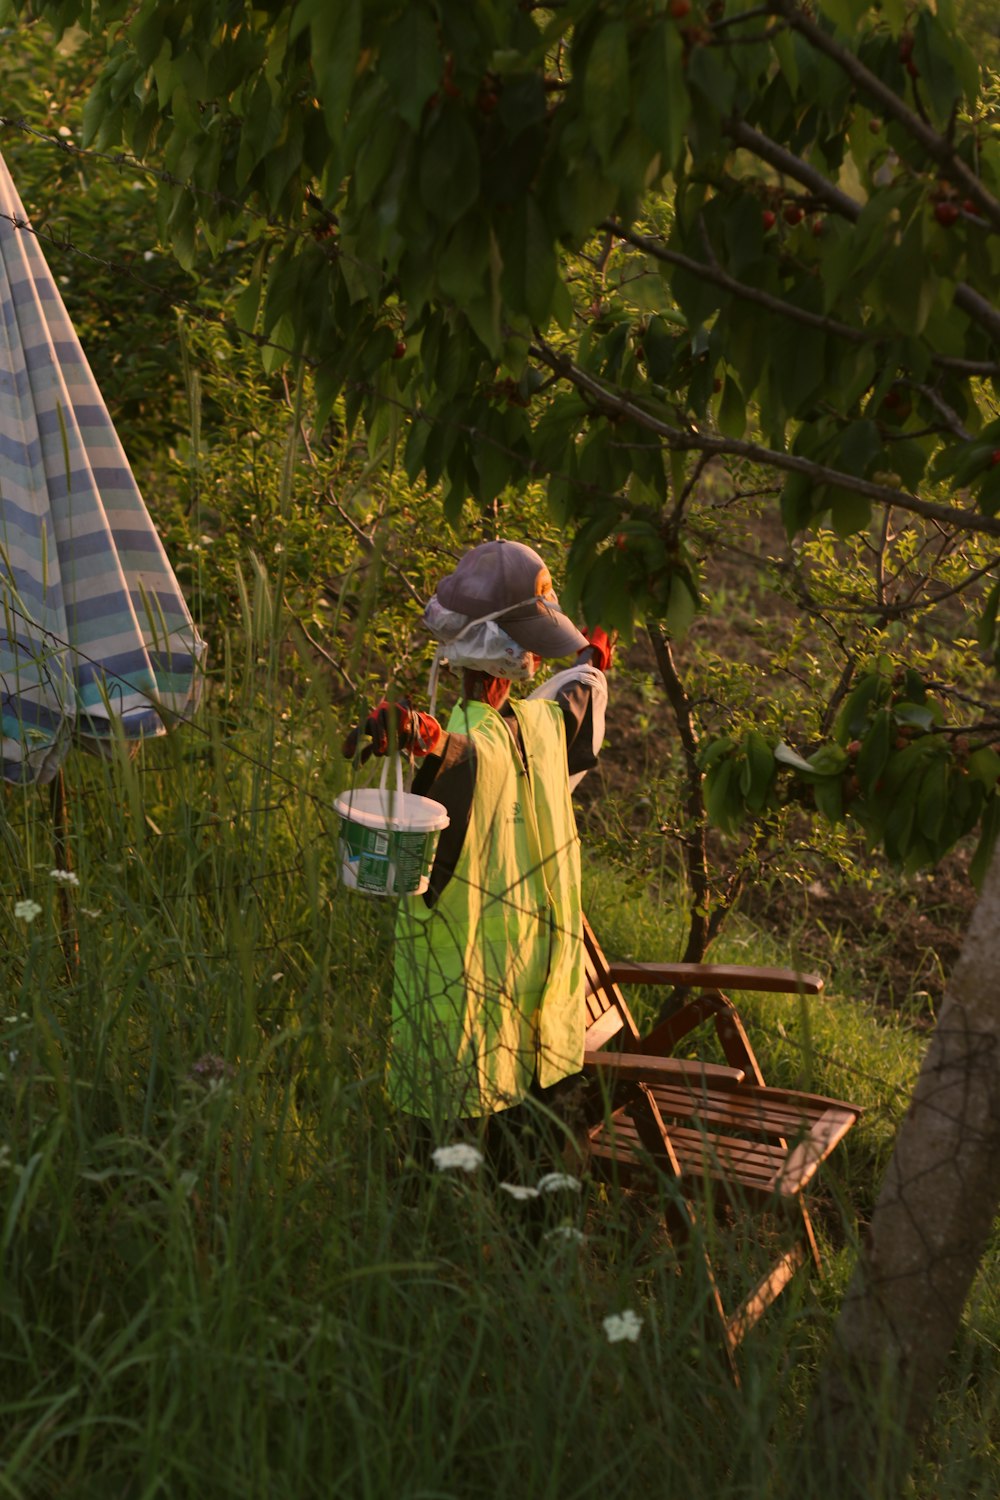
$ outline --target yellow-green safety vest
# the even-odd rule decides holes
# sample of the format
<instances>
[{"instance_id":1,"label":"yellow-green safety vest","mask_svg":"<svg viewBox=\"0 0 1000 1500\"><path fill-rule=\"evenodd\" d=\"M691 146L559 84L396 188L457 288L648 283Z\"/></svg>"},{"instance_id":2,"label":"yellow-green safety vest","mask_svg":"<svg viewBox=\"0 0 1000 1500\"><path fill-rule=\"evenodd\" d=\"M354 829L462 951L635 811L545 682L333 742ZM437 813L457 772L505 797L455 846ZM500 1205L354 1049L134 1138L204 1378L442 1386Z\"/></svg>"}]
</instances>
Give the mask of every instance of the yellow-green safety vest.
<instances>
[{"instance_id":1,"label":"yellow-green safety vest","mask_svg":"<svg viewBox=\"0 0 1000 1500\"><path fill-rule=\"evenodd\" d=\"M512 704L526 753L526 769L501 714L483 703L462 704L453 711L447 729L472 734L476 756L475 783L469 824L457 868L432 909L418 896L402 897L396 922L388 1087L397 1108L440 1122L503 1110L524 1098L535 1076L543 1087L581 1069L584 1043L585 991L579 840L568 784L564 719L559 705L543 699Z\"/></svg>"}]
</instances>

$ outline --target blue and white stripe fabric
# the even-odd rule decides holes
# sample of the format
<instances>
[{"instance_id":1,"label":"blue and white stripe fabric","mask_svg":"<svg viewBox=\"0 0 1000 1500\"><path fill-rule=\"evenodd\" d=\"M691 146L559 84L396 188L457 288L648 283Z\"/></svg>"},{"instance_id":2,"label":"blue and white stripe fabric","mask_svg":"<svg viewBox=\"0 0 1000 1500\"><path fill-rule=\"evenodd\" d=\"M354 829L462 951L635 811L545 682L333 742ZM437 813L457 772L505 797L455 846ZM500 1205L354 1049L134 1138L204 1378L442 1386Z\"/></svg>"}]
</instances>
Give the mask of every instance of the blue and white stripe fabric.
<instances>
[{"instance_id":1,"label":"blue and white stripe fabric","mask_svg":"<svg viewBox=\"0 0 1000 1500\"><path fill-rule=\"evenodd\" d=\"M53 777L73 736L92 749L107 747L116 720L128 741L162 733L175 716L190 713L198 696L204 650L80 344L7 169L0 156L0 707L4 779L15 782L48 781Z\"/></svg>"}]
</instances>

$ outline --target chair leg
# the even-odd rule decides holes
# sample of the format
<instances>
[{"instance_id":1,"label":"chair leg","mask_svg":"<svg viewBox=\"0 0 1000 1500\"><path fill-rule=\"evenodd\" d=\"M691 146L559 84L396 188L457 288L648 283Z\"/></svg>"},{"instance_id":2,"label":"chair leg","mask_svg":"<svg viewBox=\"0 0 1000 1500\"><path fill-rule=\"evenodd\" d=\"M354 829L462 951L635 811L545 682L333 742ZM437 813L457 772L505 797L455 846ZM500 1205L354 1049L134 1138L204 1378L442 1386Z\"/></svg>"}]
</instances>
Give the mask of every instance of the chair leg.
<instances>
[{"instance_id":1,"label":"chair leg","mask_svg":"<svg viewBox=\"0 0 1000 1500\"><path fill-rule=\"evenodd\" d=\"M777 1298L807 1259L807 1248L800 1240L791 1247L760 1281L727 1322L727 1331L735 1348Z\"/></svg>"},{"instance_id":2,"label":"chair leg","mask_svg":"<svg viewBox=\"0 0 1000 1500\"><path fill-rule=\"evenodd\" d=\"M805 1201L799 1197L798 1204L804 1238L817 1275L821 1278L825 1276L825 1268L812 1223Z\"/></svg>"},{"instance_id":3,"label":"chair leg","mask_svg":"<svg viewBox=\"0 0 1000 1500\"><path fill-rule=\"evenodd\" d=\"M655 1099L646 1085L640 1084L641 1107L634 1107L630 1112L641 1141L661 1170L671 1178L678 1191L677 1201L665 1207L665 1222L671 1235L682 1240L689 1256L697 1256L706 1279L708 1292L707 1319L714 1336L721 1344L733 1382L739 1389L741 1381L735 1355L739 1340L733 1337L715 1273L698 1210L690 1195L682 1189L680 1166Z\"/></svg>"}]
</instances>

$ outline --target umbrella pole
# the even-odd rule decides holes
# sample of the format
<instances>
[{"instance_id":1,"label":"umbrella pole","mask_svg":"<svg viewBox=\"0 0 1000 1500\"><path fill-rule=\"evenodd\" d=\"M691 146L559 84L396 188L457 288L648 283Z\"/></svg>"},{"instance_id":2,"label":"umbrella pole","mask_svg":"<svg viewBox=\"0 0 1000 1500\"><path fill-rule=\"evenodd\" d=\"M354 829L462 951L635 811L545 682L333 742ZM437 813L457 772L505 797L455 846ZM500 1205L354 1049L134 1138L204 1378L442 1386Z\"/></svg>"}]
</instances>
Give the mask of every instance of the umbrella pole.
<instances>
[{"instance_id":1,"label":"umbrella pole","mask_svg":"<svg viewBox=\"0 0 1000 1500\"><path fill-rule=\"evenodd\" d=\"M56 869L71 872L72 866L67 799L64 772L61 767L51 785L50 798L55 863ZM58 882L56 895L62 930L61 944L66 962L68 977L72 983L77 978L79 955L79 939L69 882Z\"/></svg>"}]
</instances>

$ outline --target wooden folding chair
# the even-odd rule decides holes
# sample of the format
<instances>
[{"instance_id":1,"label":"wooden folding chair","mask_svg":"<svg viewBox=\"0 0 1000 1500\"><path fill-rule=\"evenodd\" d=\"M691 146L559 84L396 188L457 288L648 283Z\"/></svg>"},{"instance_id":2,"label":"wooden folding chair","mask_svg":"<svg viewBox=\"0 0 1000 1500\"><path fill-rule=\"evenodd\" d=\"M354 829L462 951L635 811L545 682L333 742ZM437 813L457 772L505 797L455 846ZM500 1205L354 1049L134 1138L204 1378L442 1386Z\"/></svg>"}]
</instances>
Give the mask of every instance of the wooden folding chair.
<instances>
[{"instance_id":1,"label":"wooden folding chair","mask_svg":"<svg viewBox=\"0 0 1000 1500\"><path fill-rule=\"evenodd\" d=\"M600 1085L601 1117L587 1130L591 1166L627 1185L648 1178L652 1166L678 1187L668 1226L698 1245L724 1347L736 1379L735 1351L744 1337L809 1259L820 1273L823 1265L803 1195L818 1169L863 1113L858 1106L806 1093L767 1087L739 1015L723 990L819 994L823 980L789 970L720 965L609 963L585 921L588 986L585 1069ZM782 1249L732 1313L727 1312L699 1219L707 1201L716 1209L750 1210L760 1228L775 1217L783 1226ZM687 994L677 1012L641 1037L618 985L626 983L671 984ZM684 1060L668 1055L683 1038L703 1022L713 1021L726 1064Z\"/></svg>"}]
</instances>

